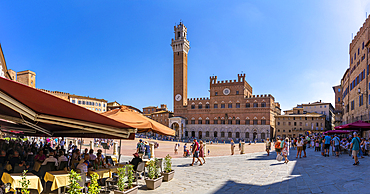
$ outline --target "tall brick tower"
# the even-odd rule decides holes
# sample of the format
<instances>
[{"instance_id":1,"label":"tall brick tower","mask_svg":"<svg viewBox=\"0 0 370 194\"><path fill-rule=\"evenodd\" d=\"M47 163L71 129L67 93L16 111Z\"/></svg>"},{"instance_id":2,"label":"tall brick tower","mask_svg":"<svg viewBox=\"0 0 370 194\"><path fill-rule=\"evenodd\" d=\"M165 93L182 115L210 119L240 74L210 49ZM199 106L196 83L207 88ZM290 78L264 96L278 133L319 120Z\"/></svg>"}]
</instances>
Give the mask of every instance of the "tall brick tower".
<instances>
[{"instance_id":1,"label":"tall brick tower","mask_svg":"<svg viewBox=\"0 0 370 194\"><path fill-rule=\"evenodd\" d=\"M189 42L186 38L187 36L187 29L181 21L180 24L174 27L175 39L172 39L171 45L173 50L174 70L174 111L175 115L181 113L183 109L186 111L186 107L185 110L183 106L187 106L187 57L189 49L190 49Z\"/></svg>"}]
</instances>

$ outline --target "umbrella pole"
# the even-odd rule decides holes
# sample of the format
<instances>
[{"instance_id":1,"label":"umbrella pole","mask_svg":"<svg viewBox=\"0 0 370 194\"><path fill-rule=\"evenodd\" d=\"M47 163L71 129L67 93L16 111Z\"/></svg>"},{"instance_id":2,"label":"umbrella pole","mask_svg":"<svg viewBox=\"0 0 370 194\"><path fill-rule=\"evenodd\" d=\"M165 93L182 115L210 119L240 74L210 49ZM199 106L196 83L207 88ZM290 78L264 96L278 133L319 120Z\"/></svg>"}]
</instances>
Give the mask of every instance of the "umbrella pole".
<instances>
[{"instance_id":1,"label":"umbrella pole","mask_svg":"<svg viewBox=\"0 0 370 194\"><path fill-rule=\"evenodd\" d=\"M82 147L82 138L81 136L80 143L80 152L82 152L82 149L81 151Z\"/></svg>"},{"instance_id":2,"label":"umbrella pole","mask_svg":"<svg viewBox=\"0 0 370 194\"><path fill-rule=\"evenodd\" d=\"M120 138L119 151L119 156L118 163L120 163L121 155L121 140Z\"/></svg>"}]
</instances>

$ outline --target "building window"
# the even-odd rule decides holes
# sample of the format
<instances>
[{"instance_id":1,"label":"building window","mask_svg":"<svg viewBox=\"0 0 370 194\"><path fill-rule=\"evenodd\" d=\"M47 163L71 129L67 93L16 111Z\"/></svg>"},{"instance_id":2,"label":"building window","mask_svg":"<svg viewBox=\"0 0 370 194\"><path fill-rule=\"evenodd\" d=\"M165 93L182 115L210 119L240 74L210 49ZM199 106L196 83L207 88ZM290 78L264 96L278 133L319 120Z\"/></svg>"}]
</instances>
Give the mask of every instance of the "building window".
<instances>
[{"instance_id":1,"label":"building window","mask_svg":"<svg viewBox=\"0 0 370 194\"><path fill-rule=\"evenodd\" d=\"M245 124L248 125L250 125L250 120L248 119L249 120L245 120Z\"/></svg>"},{"instance_id":2,"label":"building window","mask_svg":"<svg viewBox=\"0 0 370 194\"><path fill-rule=\"evenodd\" d=\"M221 104L221 108L225 108L225 104Z\"/></svg>"},{"instance_id":3,"label":"building window","mask_svg":"<svg viewBox=\"0 0 370 194\"><path fill-rule=\"evenodd\" d=\"M206 131L206 137L209 137L209 131Z\"/></svg>"},{"instance_id":4,"label":"building window","mask_svg":"<svg viewBox=\"0 0 370 194\"><path fill-rule=\"evenodd\" d=\"M340 97L338 97L338 101L340 104Z\"/></svg>"},{"instance_id":5,"label":"building window","mask_svg":"<svg viewBox=\"0 0 370 194\"><path fill-rule=\"evenodd\" d=\"M185 131L185 137L188 137L188 131Z\"/></svg>"},{"instance_id":6,"label":"building window","mask_svg":"<svg viewBox=\"0 0 370 194\"><path fill-rule=\"evenodd\" d=\"M240 120L236 120L236 124L239 125L240 125Z\"/></svg>"},{"instance_id":7,"label":"building window","mask_svg":"<svg viewBox=\"0 0 370 194\"><path fill-rule=\"evenodd\" d=\"M264 101L262 104L261 102L261 107L266 107L266 103Z\"/></svg>"},{"instance_id":8,"label":"building window","mask_svg":"<svg viewBox=\"0 0 370 194\"><path fill-rule=\"evenodd\" d=\"M205 106L206 109L209 109L210 107L209 103L208 105L207 103Z\"/></svg>"},{"instance_id":9,"label":"building window","mask_svg":"<svg viewBox=\"0 0 370 194\"><path fill-rule=\"evenodd\" d=\"M101 103L99 103L99 106L101 106Z\"/></svg>"},{"instance_id":10,"label":"building window","mask_svg":"<svg viewBox=\"0 0 370 194\"><path fill-rule=\"evenodd\" d=\"M232 103L229 103L228 106L228 108L232 108Z\"/></svg>"},{"instance_id":11,"label":"building window","mask_svg":"<svg viewBox=\"0 0 370 194\"><path fill-rule=\"evenodd\" d=\"M261 125L266 125L266 120L261 120Z\"/></svg>"},{"instance_id":12,"label":"building window","mask_svg":"<svg viewBox=\"0 0 370 194\"><path fill-rule=\"evenodd\" d=\"M240 108L240 103L236 103L236 108Z\"/></svg>"},{"instance_id":13,"label":"building window","mask_svg":"<svg viewBox=\"0 0 370 194\"><path fill-rule=\"evenodd\" d=\"M256 120L253 120L253 125L258 125L258 120L254 119Z\"/></svg>"},{"instance_id":14,"label":"building window","mask_svg":"<svg viewBox=\"0 0 370 194\"><path fill-rule=\"evenodd\" d=\"M218 92L215 92L215 96L219 95L218 94Z\"/></svg>"},{"instance_id":15,"label":"building window","mask_svg":"<svg viewBox=\"0 0 370 194\"><path fill-rule=\"evenodd\" d=\"M240 94L239 93L239 91L236 91L236 95Z\"/></svg>"},{"instance_id":16,"label":"building window","mask_svg":"<svg viewBox=\"0 0 370 194\"><path fill-rule=\"evenodd\" d=\"M300 122L300 126L302 126L302 122Z\"/></svg>"},{"instance_id":17,"label":"building window","mask_svg":"<svg viewBox=\"0 0 370 194\"><path fill-rule=\"evenodd\" d=\"M240 133L238 132L236 132L236 138L240 138Z\"/></svg>"},{"instance_id":18,"label":"building window","mask_svg":"<svg viewBox=\"0 0 370 194\"><path fill-rule=\"evenodd\" d=\"M258 107L258 103L253 103L253 107Z\"/></svg>"},{"instance_id":19,"label":"building window","mask_svg":"<svg viewBox=\"0 0 370 194\"><path fill-rule=\"evenodd\" d=\"M291 124L291 122L288 122L289 127Z\"/></svg>"},{"instance_id":20,"label":"building window","mask_svg":"<svg viewBox=\"0 0 370 194\"><path fill-rule=\"evenodd\" d=\"M202 109L202 104L199 104L198 107L198 109Z\"/></svg>"},{"instance_id":21,"label":"building window","mask_svg":"<svg viewBox=\"0 0 370 194\"><path fill-rule=\"evenodd\" d=\"M305 117L305 120L307 120L307 117Z\"/></svg>"},{"instance_id":22,"label":"building window","mask_svg":"<svg viewBox=\"0 0 370 194\"><path fill-rule=\"evenodd\" d=\"M206 119L205 124L210 124L210 122L211 121L207 120Z\"/></svg>"},{"instance_id":23,"label":"building window","mask_svg":"<svg viewBox=\"0 0 370 194\"><path fill-rule=\"evenodd\" d=\"M195 105L191 105L191 109L195 109Z\"/></svg>"},{"instance_id":24,"label":"building window","mask_svg":"<svg viewBox=\"0 0 370 194\"><path fill-rule=\"evenodd\" d=\"M228 120L228 124L232 124L232 120L230 120L232 119Z\"/></svg>"},{"instance_id":25,"label":"building window","mask_svg":"<svg viewBox=\"0 0 370 194\"><path fill-rule=\"evenodd\" d=\"M221 120L221 124L225 124L225 120Z\"/></svg>"},{"instance_id":26,"label":"building window","mask_svg":"<svg viewBox=\"0 0 370 194\"><path fill-rule=\"evenodd\" d=\"M223 132L221 132L221 137L225 137L225 133Z\"/></svg>"},{"instance_id":27,"label":"building window","mask_svg":"<svg viewBox=\"0 0 370 194\"><path fill-rule=\"evenodd\" d=\"M351 110L354 110L354 101L351 101Z\"/></svg>"},{"instance_id":28,"label":"building window","mask_svg":"<svg viewBox=\"0 0 370 194\"><path fill-rule=\"evenodd\" d=\"M191 120L191 124L195 124L195 120Z\"/></svg>"},{"instance_id":29,"label":"building window","mask_svg":"<svg viewBox=\"0 0 370 194\"><path fill-rule=\"evenodd\" d=\"M202 124L202 120L198 120L198 124Z\"/></svg>"},{"instance_id":30,"label":"building window","mask_svg":"<svg viewBox=\"0 0 370 194\"><path fill-rule=\"evenodd\" d=\"M74 103L75 105L75 100L73 98L72 103Z\"/></svg>"},{"instance_id":31,"label":"building window","mask_svg":"<svg viewBox=\"0 0 370 194\"><path fill-rule=\"evenodd\" d=\"M246 132L245 134L245 138L249 138L249 132Z\"/></svg>"},{"instance_id":32,"label":"building window","mask_svg":"<svg viewBox=\"0 0 370 194\"><path fill-rule=\"evenodd\" d=\"M228 132L228 137L231 138L232 138L232 132Z\"/></svg>"},{"instance_id":33,"label":"building window","mask_svg":"<svg viewBox=\"0 0 370 194\"><path fill-rule=\"evenodd\" d=\"M280 122L276 123L279 125L280 125Z\"/></svg>"},{"instance_id":34,"label":"building window","mask_svg":"<svg viewBox=\"0 0 370 194\"><path fill-rule=\"evenodd\" d=\"M296 126L296 122L294 122L294 126Z\"/></svg>"},{"instance_id":35,"label":"building window","mask_svg":"<svg viewBox=\"0 0 370 194\"><path fill-rule=\"evenodd\" d=\"M359 97L359 106L362 106L363 104L363 95L362 93Z\"/></svg>"},{"instance_id":36,"label":"building window","mask_svg":"<svg viewBox=\"0 0 370 194\"><path fill-rule=\"evenodd\" d=\"M263 139L264 141L265 137L265 133L261 133L261 139Z\"/></svg>"},{"instance_id":37,"label":"building window","mask_svg":"<svg viewBox=\"0 0 370 194\"><path fill-rule=\"evenodd\" d=\"M187 125L188 124L188 120L185 120L185 124Z\"/></svg>"},{"instance_id":38,"label":"building window","mask_svg":"<svg viewBox=\"0 0 370 194\"><path fill-rule=\"evenodd\" d=\"M214 107L215 109L218 108L218 104L214 104Z\"/></svg>"},{"instance_id":39,"label":"building window","mask_svg":"<svg viewBox=\"0 0 370 194\"><path fill-rule=\"evenodd\" d=\"M246 103L246 108L249 108L250 107L250 103ZM370 86L370 83L369 84Z\"/></svg>"},{"instance_id":40,"label":"building window","mask_svg":"<svg viewBox=\"0 0 370 194\"><path fill-rule=\"evenodd\" d=\"M217 131L214 132L214 136L216 139L217 135Z\"/></svg>"},{"instance_id":41,"label":"building window","mask_svg":"<svg viewBox=\"0 0 370 194\"><path fill-rule=\"evenodd\" d=\"M218 120L214 120L213 124L218 124Z\"/></svg>"},{"instance_id":42,"label":"building window","mask_svg":"<svg viewBox=\"0 0 370 194\"><path fill-rule=\"evenodd\" d=\"M81 104L81 101L79 99L78 104Z\"/></svg>"}]
</instances>

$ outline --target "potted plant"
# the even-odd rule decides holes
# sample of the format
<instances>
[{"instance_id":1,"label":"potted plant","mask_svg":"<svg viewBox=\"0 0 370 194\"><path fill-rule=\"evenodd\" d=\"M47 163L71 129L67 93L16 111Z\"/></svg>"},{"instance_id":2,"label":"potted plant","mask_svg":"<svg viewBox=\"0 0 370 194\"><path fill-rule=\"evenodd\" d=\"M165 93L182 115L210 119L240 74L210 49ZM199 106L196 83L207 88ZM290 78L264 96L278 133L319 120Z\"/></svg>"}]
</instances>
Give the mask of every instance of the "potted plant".
<instances>
[{"instance_id":1,"label":"potted plant","mask_svg":"<svg viewBox=\"0 0 370 194\"><path fill-rule=\"evenodd\" d=\"M24 170L21 176L21 181L18 182L20 183L22 187L21 188L21 194L28 194L31 192L28 189L28 188L30 184L30 180L27 180L27 175L26 177L27 170Z\"/></svg>"},{"instance_id":2,"label":"potted plant","mask_svg":"<svg viewBox=\"0 0 370 194\"><path fill-rule=\"evenodd\" d=\"M169 180L173 179L174 175L174 170L172 170L172 163L171 161L172 157L168 154L164 159L164 171L162 172L161 173L163 177L163 181L171 181Z\"/></svg>"},{"instance_id":3,"label":"potted plant","mask_svg":"<svg viewBox=\"0 0 370 194\"><path fill-rule=\"evenodd\" d=\"M117 186L118 184L118 190L114 190L114 194L137 194L138 190L138 185L133 184L134 179L133 170L133 165L126 165L125 168L119 168L117 169L118 173L118 181ZM126 183L127 181L127 185Z\"/></svg>"},{"instance_id":4,"label":"potted plant","mask_svg":"<svg viewBox=\"0 0 370 194\"><path fill-rule=\"evenodd\" d=\"M94 173L91 174L91 182L89 186L88 187L88 193L91 194L99 194L100 192L101 187L99 185L97 181L99 177L99 175L98 174L94 172Z\"/></svg>"},{"instance_id":5,"label":"potted plant","mask_svg":"<svg viewBox=\"0 0 370 194\"><path fill-rule=\"evenodd\" d=\"M162 182L163 176L159 176L158 168L157 164L156 166L158 160L156 157L154 160L150 160L148 166L148 177L149 178L145 179L147 188L153 190L160 186L161 186Z\"/></svg>"},{"instance_id":6,"label":"potted plant","mask_svg":"<svg viewBox=\"0 0 370 194\"><path fill-rule=\"evenodd\" d=\"M82 190L82 188L78 182L79 181L81 180L81 176L73 170L72 169L69 173L69 188L67 192L69 194L82 194L81 188Z\"/></svg>"}]
</instances>

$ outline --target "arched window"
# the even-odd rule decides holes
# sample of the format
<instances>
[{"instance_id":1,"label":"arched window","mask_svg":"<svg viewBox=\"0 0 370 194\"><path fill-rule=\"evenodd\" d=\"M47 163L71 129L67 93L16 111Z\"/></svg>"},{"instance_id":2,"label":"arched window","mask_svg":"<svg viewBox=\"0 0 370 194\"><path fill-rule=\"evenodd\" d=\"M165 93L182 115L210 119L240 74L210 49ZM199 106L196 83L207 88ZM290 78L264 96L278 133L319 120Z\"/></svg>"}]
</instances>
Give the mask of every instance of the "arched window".
<instances>
[{"instance_id":1,"label":"arched window","mask_svg":"<svg viewBox=\"0 0 370 194\"><path fill-rule=\"evenodd\" d=\"M192 131L191 133L191 137L195 137L195 131Z\"/></svg>"},{"instance_id":2,"label":"arched window","mask_svg":"<svg viewBox=\"0 0 370 194\"><path fill-rule=\"evenodd\" d=\"M261 139L263 139L264 141L265 137L265 133L261 133Z\"/></svg>"},{"instance_id":3,"label":"arched window","mask_svg":"<svg viewBox=\"0 0 370 194\"><path fill-rule=\"evenodd\" d=\"M262 102L261 105L261 107L266 107L266 103L264 102Z\"/></svg>"},{"instance_id":4,"label":"arched window","mask_svg":"<svg viewBox=\"0 0 370 194\"><path fill-rule=\"evenodd\" d=\"M228 137L231 138L232 138L232 132L228 132Z\"/></svg>"},{"instance_id":5,"label":"arched window","mask_svg":"<svg viewBox=\"0 0 370 194\"><path fill-rule=\"evenodd\" d=\"M221 137L225 137L225 133L223 132L221 132Z\"/></svg>"},{"instance_id":6,"label":"arched window","mask_svg":"<svg viewBox=\"0 0 370 194\"><path fill-rule=\"evenodd\" d=\"M206 131L206 137L209 137L209 131Z\"/></svg>"},{"instance_id":7,"label":"arched window","mask_svg":"<svg viewBox=\"0 0 370 194\"><path fill-rule=\"evenodd\" d=\"M236 132L236 138L240 138L240 133L238 132Z\"/></svg>"},{"instance_id":8,"label":"arched window","mask_svg":"<svg viewBox=\"0 0 370 194\"><path fill-rule=\"evenodd\" d=\"M245 138L249 138L249 132L246 132L245 134Z\"/></svg>"},{"instance_id":9,"label":"arched window","mask_svg":"<svg viewBox=\"0 0 370 194\"><path fill-rule=\"evenodd\" d=\"M217 131L214 132L214 136L216 139L217 135Z\"/></svg>"}]
</instances>

